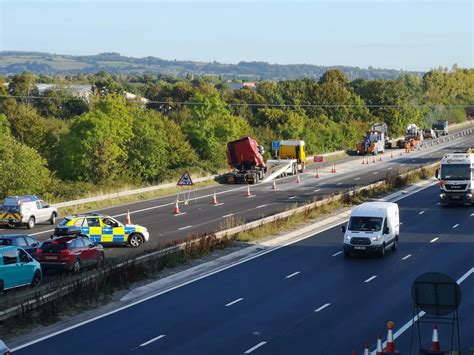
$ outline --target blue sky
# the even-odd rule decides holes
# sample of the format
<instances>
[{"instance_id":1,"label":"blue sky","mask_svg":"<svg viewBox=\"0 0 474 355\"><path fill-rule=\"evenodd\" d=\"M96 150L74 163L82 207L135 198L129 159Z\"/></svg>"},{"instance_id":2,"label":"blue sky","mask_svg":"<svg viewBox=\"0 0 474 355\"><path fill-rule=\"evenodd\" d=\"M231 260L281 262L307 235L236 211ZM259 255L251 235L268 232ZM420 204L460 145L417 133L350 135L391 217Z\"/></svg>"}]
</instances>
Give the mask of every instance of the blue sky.
<instances>
[{"instance_id":1,"label":"blue sky","mask_svg":"<svg viewBox=\"0 0 474 355\"><path fill-rule=\"evenodd\" d=\"M377 0L365 1L348 0L344 1L236 0L187 1L119 0L0 0L0 50L27 50L69 54L96 54L102 52L118 52L124 55L139 57L152 56L168 59L211 61L230 63L255 60L283 64L347 65L365 67L369 66L410 70L427 70L440 66L450 67L455 63L462 67L473 67L473 5L471 0L413 1L406 0L392 1Z\"/></svg>"}]
</instances>

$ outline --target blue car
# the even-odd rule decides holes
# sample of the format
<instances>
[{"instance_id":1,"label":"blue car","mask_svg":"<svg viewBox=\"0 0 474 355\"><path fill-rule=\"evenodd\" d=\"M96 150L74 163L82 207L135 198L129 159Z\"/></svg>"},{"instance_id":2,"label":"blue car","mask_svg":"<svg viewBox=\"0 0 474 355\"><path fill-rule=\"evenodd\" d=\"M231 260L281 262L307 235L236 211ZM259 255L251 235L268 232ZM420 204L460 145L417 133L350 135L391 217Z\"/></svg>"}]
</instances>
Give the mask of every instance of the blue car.
<instances>
[{"instance_id":1,"label":"blue car","mask_svg":"<svg viewBox=\"0 0 474 355\"><path fill-rule=\"evenodd\" d=\"M37 286L41 283L42 273L40 263L34 259L22 248L14 246L0 246L0 292L7 289L28 285Z\"/></svg>"},{"instance_id":2,"label":"blue car","mask_svg":"<svg viewBox=\"0 0 474 355\"><path fill-rule=\"evenodd\" d=\"M42 243L37 240L33 237L29 235L25 234L9 234L5 235L0 235L0 246L4 245L5 246L17 246L22 248L29 254L36 259L36 249L41 247Z\"/></svg>"}]
</instances>

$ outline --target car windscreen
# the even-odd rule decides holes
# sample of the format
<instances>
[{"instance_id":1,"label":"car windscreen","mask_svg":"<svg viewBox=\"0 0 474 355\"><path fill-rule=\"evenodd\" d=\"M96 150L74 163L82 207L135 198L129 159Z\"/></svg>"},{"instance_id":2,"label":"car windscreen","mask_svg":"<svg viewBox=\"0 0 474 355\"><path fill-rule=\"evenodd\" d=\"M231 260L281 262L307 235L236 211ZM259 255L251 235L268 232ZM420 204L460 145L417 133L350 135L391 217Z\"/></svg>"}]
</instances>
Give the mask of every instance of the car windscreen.
<instances>
[{"instance_id":1,"label":"car windscreen","mask_svg":"<svg viewBox=\"0 0 474 355\"><path fill-rule=\"evenodd\" d=\"M470 180L471 178L470 164L450 164L448 165L442 165L441 168L441 179L444 180Z\"/></svg>"},{"instance_id":2,"label":"car windscreen","mask_svg":"<svg viewBox=\"0 0 474 355\"><path fill-rule=\"evenodd\" d=\"M383 223L383 218L379 217L357 217L355 216L350 218L349 227L348 229L352 231L380 231Z\"/></svg>"}]
</instances>

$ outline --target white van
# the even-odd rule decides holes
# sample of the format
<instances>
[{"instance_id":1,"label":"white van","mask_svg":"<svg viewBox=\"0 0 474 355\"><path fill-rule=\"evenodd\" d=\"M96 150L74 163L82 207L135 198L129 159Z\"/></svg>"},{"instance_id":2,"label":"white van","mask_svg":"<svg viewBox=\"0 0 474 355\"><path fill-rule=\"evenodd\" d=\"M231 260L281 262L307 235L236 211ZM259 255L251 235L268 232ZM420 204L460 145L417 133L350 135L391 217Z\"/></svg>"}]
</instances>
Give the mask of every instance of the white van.
<instances>
[{"instance_id":1,"label":"white van","mask_svg":"<svg viewBox=\"0 0 474 355\"><path fill-rule=\"evenodd\" d=\"M353 253L359 252L364 253L376 252L379 256L384 256L387 247L391 246L392 250L397 250L399 239L399 227L400 227L398 206L396 203L384 202L367 202L358 206L353 209L347 226L342 226L342 231L344 234L344 255L349 256Z\"/></svg>"},{"instance_id":2,"label":"white van","mask_svg":"<svg viewBox=\"0 0 474 355\"><path fill-rule=\"evenodd\" d=\"M53 225L55 224L58 213L57 208L50 206L36 196L34 195L26 195L22 196L6 196L1 206L0 204L0 225L6 224L8 227L13 228L16 226L21 226L26 225L28 229L32 229L37 223L48 222Z\"/></svg>"}]
</instances>

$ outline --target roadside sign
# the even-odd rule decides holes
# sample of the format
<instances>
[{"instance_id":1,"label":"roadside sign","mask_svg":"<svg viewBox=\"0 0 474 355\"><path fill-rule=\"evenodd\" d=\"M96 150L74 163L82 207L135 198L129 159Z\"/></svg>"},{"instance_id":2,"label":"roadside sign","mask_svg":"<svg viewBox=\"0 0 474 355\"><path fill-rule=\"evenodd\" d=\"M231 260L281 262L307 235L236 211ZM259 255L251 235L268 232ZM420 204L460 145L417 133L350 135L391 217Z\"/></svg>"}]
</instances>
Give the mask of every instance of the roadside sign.
<instances>
[{"instance_id":1,"label":"roadside sign","mask_svg":"<svg viewBox=\"0 0 474 355\"><path fill-rule=\"evenodd\" d=\"M279 150L280 148L280 141L272 141L272 150Z\"/></svg>"},{"instance_id":2,"label":"roadside sign","mask_svg":"<svg viewBox=\"0 0 474 355\"><path fill-rule=\"evenodd\" d=\"M318 156L314 156L314 162L317 163L323 163L324 161L324 156L320 155Z\"/></svg>"},{"instance_id":3,"label":"roadside sign","mask_svg":"<svg viewBox=\"0 0 474 355\"><path fill-rule=\"evenodd\" d=\"M192 186L193 184L193 182L188 172L186 171L181 177L178 182L177 185L178 186Z\"/></svg>"}]
</instances>

